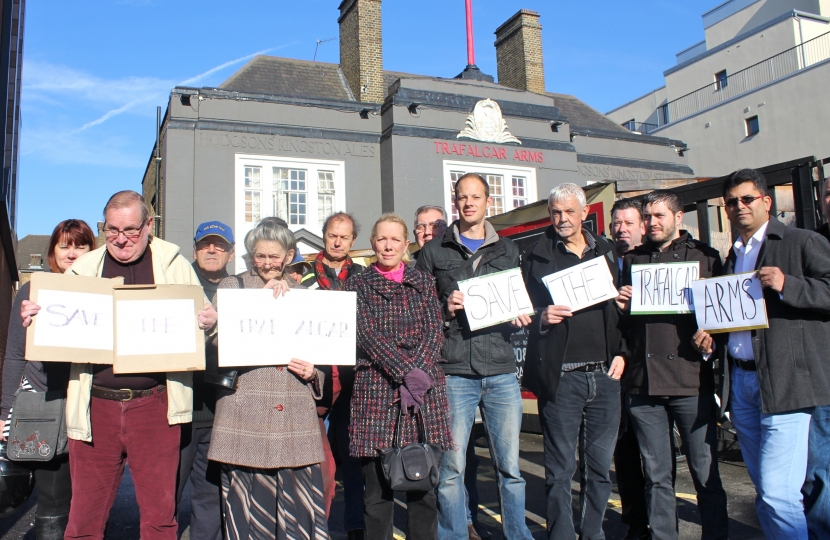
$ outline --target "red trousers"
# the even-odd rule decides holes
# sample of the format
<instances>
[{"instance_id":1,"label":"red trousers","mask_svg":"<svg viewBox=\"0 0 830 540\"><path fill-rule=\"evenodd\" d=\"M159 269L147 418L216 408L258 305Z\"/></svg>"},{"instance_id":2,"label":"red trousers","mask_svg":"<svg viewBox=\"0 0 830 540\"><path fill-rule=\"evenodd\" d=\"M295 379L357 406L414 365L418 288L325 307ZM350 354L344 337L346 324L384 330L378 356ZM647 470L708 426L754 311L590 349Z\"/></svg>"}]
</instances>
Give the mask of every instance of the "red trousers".
<instances>
[{"instance_id":1,"label":"red trousers","mask_svg":"<svg viewBox=\"0 0 830 540\"><path fill-rule=\"evenodd\" d=\"M319 422L322 438L324 454L324 460L321 464L321 471L323 478L323 496L325 504L326 518L330 518L330 511L332 502L335 496L336 484L335 478L336 466L326 431L324 420L320 417Z\"/></svg>"},{"instance_id":2,"label":"red trousers","mask_svg":"<svg viewBox=\"0 0 830 540\"><path fill-rule=\"evenodd\" d=\"M72 484L72 502L65 539L103 539L105 527L122 478L125 463L129 464L140 514L140 535L143 540L177 540L176 506L176 484L179 456L180 425L169 426L167 419L167 392L122 402L92 397L90 409L93 441L89 443L70 439L68 446Z\"/></svg>"}]
</instances>

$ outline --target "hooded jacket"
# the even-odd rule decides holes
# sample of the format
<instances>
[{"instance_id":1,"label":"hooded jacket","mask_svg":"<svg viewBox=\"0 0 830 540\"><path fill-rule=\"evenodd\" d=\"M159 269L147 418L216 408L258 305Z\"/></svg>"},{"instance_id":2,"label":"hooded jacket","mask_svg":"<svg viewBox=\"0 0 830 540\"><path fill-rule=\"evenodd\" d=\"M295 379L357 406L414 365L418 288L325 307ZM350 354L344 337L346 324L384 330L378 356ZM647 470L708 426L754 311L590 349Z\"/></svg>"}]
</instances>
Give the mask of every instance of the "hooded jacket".
<instances>
[{"instance_id":1,"label":"hooded jacket","mask_svg":"<svg viewBox=\"0 0 830 540\"><path fill-rule=\"evenodd\" d=\"M714 382L712 362L703 360L703 356L692 347L692 337L697 330L696 315L692 314L626 315L627 341L631 355L623 376L624 389L630 394L656 396L693 396L714 392ZM722 274L722 266L718 251L704 243L694 240L688 232L681 230L680 237L673 241L665 251L661 251L653 244L647 241L627 254L624 259L622 285L631 285L631 266L637 264L650 264L699 261L699 278L715 277Z\"/></svg>"},{"instance_id":2,"label":"hooded jacket","mask_svg":"<svg viewBox=\"0 0 830 540\"><path fill-rule=\"evenodd\" d=\"M91 392L93 376L91 364L72 364L67 392L66 417L68 438L92 443L90 415ZM148 247L152 254L154 284L166 284L201 285L199 280L190 263L179 252L179 247L158 238L151 238ZM188 423L192 421L192 372L169 372L167 376L168 412L168 421L170 425ZM106 251L106 245L81 256L66 273L94 277L101 277Z\"/></svg>"},{"instance_id":3,"label":"hooded jacket","mask_svg":"<svg viewBox=\"0 0 830 540\"><path fill-rule=\"evenodd\" d=\"M499 237L492 225L485 221L485 241L474 254L461 243L457 220L450 226L442 237L434 238L421 249L415 268L435 277L438 299L442 306L444 339L442 356L446 363L442 364L445 374L452 375L482 377L499 375L516 372L516 360L510 337L515 330L509 323L502 324L474 331L470 330L464 311L458 310L455 317L450 317L446 308L448 296L458 288L458 281L519 267L519 250L511 240ZM473 257L479 257L470 265L464 263Z\"/></svg>"}]
</instances>

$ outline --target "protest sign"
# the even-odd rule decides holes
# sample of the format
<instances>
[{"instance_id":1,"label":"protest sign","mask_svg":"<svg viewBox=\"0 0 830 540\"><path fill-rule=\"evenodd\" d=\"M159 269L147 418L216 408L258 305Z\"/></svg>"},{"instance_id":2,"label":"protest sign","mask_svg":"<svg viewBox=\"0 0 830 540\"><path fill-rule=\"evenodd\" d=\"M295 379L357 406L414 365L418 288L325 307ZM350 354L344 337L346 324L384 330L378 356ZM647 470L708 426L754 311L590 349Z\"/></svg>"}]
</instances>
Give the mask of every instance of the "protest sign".
<instances>
[{"instance_id":1,"label":"protest sign","mask_svg":"<svg viewBox=\"0 0 830 540\"><path fill-rule=\"evenodd\" d=\"M569 306L573 312L617 297L618 293L616 288L605 257L598 257L544 277L543 282L548 289L555 305Z\"/></svg>"},{"instance_id":2,"label":"protest sign","mask_svg":"<svg viewBox=\"0 0 830 540\"><path fill-rule=\"evenodd\" d=\"M710 333L719 333L764 328L768 328L767 314L760 281L750 272L694 281L692 285L696 317L699 328Z\"/></svg>"},{"instance_id":3,"label":"protest sign","mask_svg":"<svg viewBox=\"0 0 830 540\"><path fill-rule=\"evenodd\" d=\"M286 365L293 357L318 365L354 365L356 361L356 293L348 291L328 291L292 289L283 296L274 299L272 289L218 289L217 294L217 309L219 313L219 367Z\"/></svg>"},{"instance_id":4,"label":"protest sign","mask_svg":"<svg viewBox=\"0 0 830 540\"><path fill-rule=\"evenodd\" d=\"M27 330L25 359L32 361L54 361L78 363L113 364L113 286L123 284L123 278L108 279L51 273L38 273L32 274L29 299L42 307Z\"/></svg>"},{"instance_id":5,"label":"protest sign","mask_svg":"<svg viewBox=\"0 0 830 540\"><path fill-rule=\"evenodd\" d=\"M193 285L134 285L116 287L114 291L115 341L113 372L117 374L205 370L204 344L204 331L199 328L197 315L204 307L205 302L202 287Z\"/></svg>"},{"instance_id":6,"label":"protest sign","mask_svg":"<svg viewBox=\"0 0 830 540\"><path fill-rule=\"evenodd\" d=\"M458 282L459 289L464 295L464 311L471 330L476 330L516 319L519 314L533 314L534 310L526 289L520 269L516 268Z\"/></svg>"},{"instance_id":7,"label":"protest sign","mask_svg":"<svg viewBox=\"0 0 830 540\"><path fill-rule=\"evenodd\" d=\"M699 278L699 261L689 262L631 265L632 292L631 309L631 314L659 314L690 313L695 310L692 298L691 282Z\"/></svg>"}]
</instances>

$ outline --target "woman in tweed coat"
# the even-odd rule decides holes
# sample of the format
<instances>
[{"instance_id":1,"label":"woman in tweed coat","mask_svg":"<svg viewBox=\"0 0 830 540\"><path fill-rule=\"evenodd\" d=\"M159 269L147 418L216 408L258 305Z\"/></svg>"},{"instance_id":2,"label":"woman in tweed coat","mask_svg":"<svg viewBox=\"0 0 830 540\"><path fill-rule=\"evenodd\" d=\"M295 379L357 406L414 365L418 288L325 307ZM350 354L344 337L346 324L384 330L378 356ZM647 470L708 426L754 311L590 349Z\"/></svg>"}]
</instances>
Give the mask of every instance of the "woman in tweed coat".
<instances>
[{"instance_id":1,"label":"woman in tweed coat","mask_svg":"<svg viewBox=\"0 0 830 540\"><path fill-rule=\"evenodd\" d=\"M365 501L364 519L366 540L386 540L391 538L394 506L393 493L382 472L378 450L393 447L393 438L400 408L404 408L401 429L402 445L418 441L416 417L410 410L419 411L425 430L427 442L449 449L452 444L444 373L439 365L443 340L441 311L432 277L413 269L401 262L409 242L407 227L402 218L393 214L384 214L372 229L371 240L378 261L370 269L349 279L345 288L356 292L358 309L357 328L358 359L356 367L350 430L350 454L364 459ZM408 525L407 538L413 540L437 538L437 513L435 491L407 492Z\"/></svg>"},{"instance_id":2,"label":"woman in tweed coat","mask_svg":"<svg viewBox=\"0 0 830 540\"><path fill-rule=\"evenodd\" d=\"M268 538L283 540L296 539L325 540L329 538L322 491L323 481L320 464L324 456L314 400L321 397L323 374L308 362L292 359L287 366L240 369L236 391L220 397L217 402L208 459L222 463L222 493L226 540L248 540ZM296 250L296 239L286 227L270 223L260 223L245 239L249 271L225 278L219 284L218 289L273 288L276 295L301 287L283 272L286 255Z\"/></svg>"}]
</instances>

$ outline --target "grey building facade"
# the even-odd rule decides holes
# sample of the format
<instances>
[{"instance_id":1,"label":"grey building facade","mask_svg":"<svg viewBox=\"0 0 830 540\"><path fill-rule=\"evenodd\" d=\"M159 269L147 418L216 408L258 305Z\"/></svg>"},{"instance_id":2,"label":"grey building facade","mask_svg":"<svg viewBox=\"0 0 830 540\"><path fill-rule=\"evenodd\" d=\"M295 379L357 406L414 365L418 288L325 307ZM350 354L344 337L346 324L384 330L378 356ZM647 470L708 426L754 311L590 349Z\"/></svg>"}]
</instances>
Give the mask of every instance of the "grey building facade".
<instances>
[{"instance_id":1,"label":"grey building facade","mask_svg":"<svg viewBox=\"0 0 830 540\"><path fill-rule=\"evenodd\" d=\"M256 57L217 88L173 88L160 135L161 167L157 197L154 158L149 161L143 184L144 195L161 217L160 236L182 246L190 245L196 224L217 218L235 227L238 255L245 251L240 239L264 216L282 216L302 239L320 235L323 218L335 211L349 211L367 228L384 212L395 211L411 221L416 208L424 204L443 205L452 216L452 184L465 172L479 172L489 181L494 199L491 216L546 198L551 188L561 183L630 182L692 177L681 140L633 134L572 96L545 92L541 80L541 27L538 14L522 9L496 31L500 85L471 66L453 79L383 71L379 0L346 0L340 4L340 65L264 56ZM316 251L313 241L300 242L301 253ZM362 234L355 247L368 248L368 234ZM237 258L236 270L243 268L241 258Z\"/></svg>"}]
</instances>

